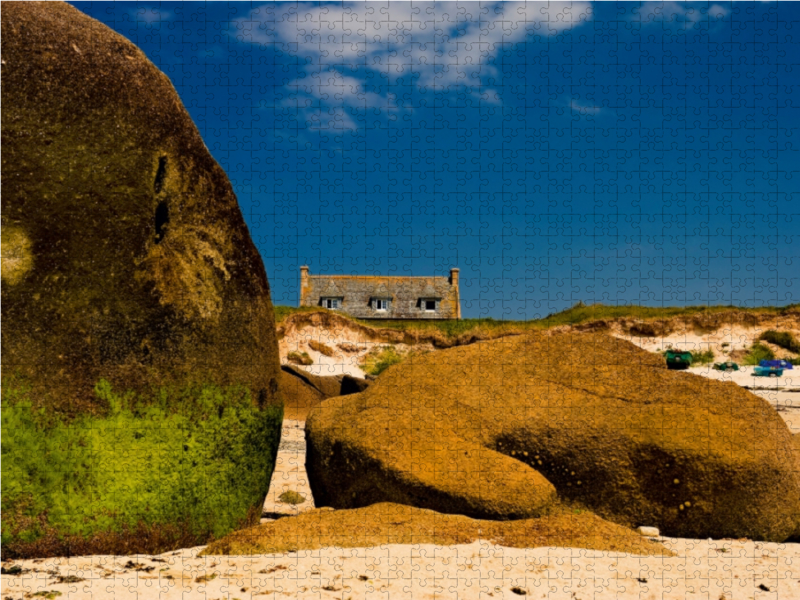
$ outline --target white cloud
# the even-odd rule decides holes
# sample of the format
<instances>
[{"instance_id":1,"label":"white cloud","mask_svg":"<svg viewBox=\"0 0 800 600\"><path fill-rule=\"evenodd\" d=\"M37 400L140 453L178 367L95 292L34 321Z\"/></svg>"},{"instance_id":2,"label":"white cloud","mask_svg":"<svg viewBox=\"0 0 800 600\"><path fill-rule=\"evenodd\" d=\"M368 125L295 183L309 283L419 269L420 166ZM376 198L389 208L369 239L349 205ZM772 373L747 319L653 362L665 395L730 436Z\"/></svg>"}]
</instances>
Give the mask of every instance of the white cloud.
<instances>
[{"instance_id":1,"label":"white cloud","mask_svg":"<svg viewBox=\"0 0 800 600\"><path fill-rule=\"evenodd\" d=\"M173 15L171 11L162 9L157 7L145 7L147 6L134 9L130 11L131 16L138 22L144 22L148 24L171 20Z\"/></svg>"},{"instance_id":2,"label":"white cloud","mask_svg":"<svg viewBox=\"0 0 800 600\"><path fill-rule=\"evenodd\" d=\"M280 50L297 56L310 78L291 81L290 87L330 105L364 106L385 108L395 106L395 97L386 89L399 78L414 73L420 88L443 91L467 88L474 95L488 102L499 103L498 91L485 89L484 81L490 77L497 79L498 71L491 63L504 46L524 41L530 36L546 38L590 20L593 11L589 2L513 2L486 4L476 2L423 4L406 2L369 3L319 5L315 4L265 5L253 9L248 16L233 22L231 34L243 41L274 46ZM365 80L381 82L377 91L365 91Z\"/></svg>"},{"instance_id":3,"label":"white cloud","mask_svg":"<svg viewBox=\"0 0 800 600\"><path fill-rule=\"evenodd\" d=\"M570 103L570 107L573 111L578 112L584 115L594 114L598 114L601 110L602 107L598 106L591 105L587 105L580 103L576 100L572 99Z\"/></svg>"},{"instance_id":4,"label":"white cloud","mask_svg":"<svg viewBox=\"0 0 800 600\"><path fill-rule=\"evenodd\" d=\"M657 24L668 25L683 29L691 29L697 23L708 21L714 22L725 17L730 11L717 3L705 9L707 5L703 4L696 5L673 1L661 2L645 2L630 16L634 20L646 24Z\"/></svg>"},{"instance_id":5,"label":"white cloud","mask_svg":"<svg viewBox=\"0 0 800 600\"><path fill-rule=\"evenodd\" d=\"M380 108L387 110L397 110L394 94L388 93L384 96L373 92L365 92L359 80L353 77L345 76L332 69L321 72L312 72L305 78L295 80L287 84L287 88L295 93L298 100L304 95L311 96L332 105L345 105L353 107Z\"/></svg>"},{"instance_id":6,"label":"white cloud","mask_svg":"<svg viewBox=\"0 0 800 600\"><path fill-rule=\"evenodd\" d=\"M355 130L359 127L347 111L341 107L331 107L331 108L311 110L303 113L308 129L316 131L336 131Z\"/></svg>"}]
</instances>

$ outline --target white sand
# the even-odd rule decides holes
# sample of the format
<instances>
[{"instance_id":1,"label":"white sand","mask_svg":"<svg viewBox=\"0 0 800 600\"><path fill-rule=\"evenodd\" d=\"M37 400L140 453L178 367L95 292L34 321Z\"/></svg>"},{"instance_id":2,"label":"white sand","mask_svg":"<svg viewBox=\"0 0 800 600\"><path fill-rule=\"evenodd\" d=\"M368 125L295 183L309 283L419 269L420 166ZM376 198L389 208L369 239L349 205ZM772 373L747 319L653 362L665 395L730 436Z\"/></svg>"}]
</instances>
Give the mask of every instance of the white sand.
<instances>
[{"instance_id":1,"label":"white sand","mask_svg":"<svg viewBox=\"0 0 800 600\"><path fill-rule=\"evenodd\" d=\"M785 370L783 377L756 377L753 373L753 367L743 366L736 372L725 372L717 371L708 366L690 368L686 372L721 381L729 381L748 388L753 393L767 400L778 412L786 422L793 434L800 433L800 367L790 370Z\"/></svg>"},{"instance_id":2,"label":"white sand","mask_svg":"<svg viewBox=\"0 0 800 600\"><path fill-rule=\"evenodd\" d=\"M283 423L282 434L277 456L275 469L272 476L268 493L264 505L262 522L272 521L277 516L295 515L314 508L314 503L305 467L306 442L304 433L305 421L285 419ZM278 499L285 491L296 491L306 498L303 503L295 505L282 502Z\"/></svg>"},{"instance_id":3,"label":"white sand","mask_svg":"<svg viewBox=\"0 0 800 600\"><path fill-rule=\"evenodd\" d=\"M563 548L511 549L484 542L448 547L429 545L391 545L366 549L327 549L276 555L195 558L200 547L154 557L167 562L154 562L150 556L117 557L101 556L15 562L29 572L21 576L3 576L2 597L17 600L38 592L60 591L63 599L119 600L170 599L181 600L218 598L248 600L288 598L341 599L464 599L519 598L513 587L526 591L526 597L571 600L609 599L630 600L800 599L800 544L778 544L731 540L707 541L661 538L677 557L647 557ZM85 581L58 584L55 575L79 576ZM124 566L130 560L153 570L139 571ZM196 581L201 576L214 576L209 582Z\"/></svg>"}]
</instances>

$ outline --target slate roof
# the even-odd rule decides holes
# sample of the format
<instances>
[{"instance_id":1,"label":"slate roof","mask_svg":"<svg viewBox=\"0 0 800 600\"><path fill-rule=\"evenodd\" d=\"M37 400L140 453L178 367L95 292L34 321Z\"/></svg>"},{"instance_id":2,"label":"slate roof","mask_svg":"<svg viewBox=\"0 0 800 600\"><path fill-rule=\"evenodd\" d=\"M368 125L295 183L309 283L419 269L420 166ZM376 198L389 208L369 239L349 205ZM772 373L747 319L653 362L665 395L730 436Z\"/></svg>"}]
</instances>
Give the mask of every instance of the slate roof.
<instances>
[{"instance_id":1,"label":"slate roof","mask_svg":"<svg viewBox=\"0 0 800 600\"><path fill-rule=\"evenodd\" d=\"M438 276L433 277L314 275L304 274L301 270L301 293L300 306L320 306L322 298L342 298L341 311L354 317L368 319L460 319L460 305L457 269L454 277ZM375 311L371 301L376 298L391 300L388 311ZM428 312L420 301L424 299L438 299L437 312Z\"/></svg>"}]
</instances>

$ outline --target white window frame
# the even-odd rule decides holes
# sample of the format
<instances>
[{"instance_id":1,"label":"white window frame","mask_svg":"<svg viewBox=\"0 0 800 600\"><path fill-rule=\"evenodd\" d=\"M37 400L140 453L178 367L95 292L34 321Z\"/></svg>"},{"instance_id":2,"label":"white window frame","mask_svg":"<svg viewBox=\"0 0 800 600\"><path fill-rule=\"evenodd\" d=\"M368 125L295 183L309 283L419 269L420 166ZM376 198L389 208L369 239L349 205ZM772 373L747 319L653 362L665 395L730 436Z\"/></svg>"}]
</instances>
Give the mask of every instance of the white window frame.
<instances>
[{"instance_id":1,"label":"white window frame","mask_svg":"<svg viewBox=\"0 0 800 600\"><path fill-rule=\"evenodd\" d=\"M321 303L322 307L331 310L338 310L342 308L343 298L337 297L321 297Z\"/></svg>"},{"instance_id":2,"label":"white window frame","mask_svg":"<svg viewBox=\"0 0 800 600\"><path fill-rule=\"evenodd\" d=\"M390 304L390 299L386 298L373 298L373 309L377 312L388 312Z\"/></svg>"},{"instance_id":3,"label":"white window frame","mask_svg":"<svg viewBox=\"0 0 800 600\"><path fill-rule=\"evenodd\" d=\"M439 307L439 300L435 298L421 298L421 305L423 312L430 313L434 313L438 311ZM427 302L434 302L434 308L430 310L427 306Z\"/></svg>"}]
</instances>

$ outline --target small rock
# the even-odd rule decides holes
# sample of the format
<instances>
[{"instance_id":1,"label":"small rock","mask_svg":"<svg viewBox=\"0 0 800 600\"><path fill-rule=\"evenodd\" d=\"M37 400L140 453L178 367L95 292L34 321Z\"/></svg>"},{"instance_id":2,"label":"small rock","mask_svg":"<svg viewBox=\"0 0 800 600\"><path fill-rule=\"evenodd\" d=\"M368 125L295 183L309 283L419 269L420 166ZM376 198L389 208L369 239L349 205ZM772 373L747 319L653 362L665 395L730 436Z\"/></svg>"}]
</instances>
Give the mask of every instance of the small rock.
<instances>
[{"instance_id":1,"label":"small rock","mask_svg":"<svg viewBox=\"0 0 800 600\"><path fill-rule=\"evenodd\" d=\"M647 537L660 537L660 530L656 527L645 526L641 526L637 528L637 532L641 535Z\"/></svg>"}]
</instances>

